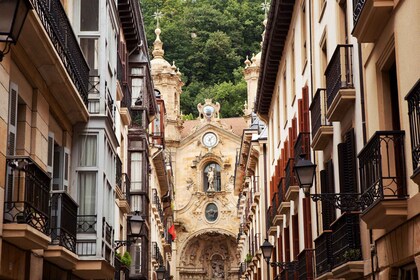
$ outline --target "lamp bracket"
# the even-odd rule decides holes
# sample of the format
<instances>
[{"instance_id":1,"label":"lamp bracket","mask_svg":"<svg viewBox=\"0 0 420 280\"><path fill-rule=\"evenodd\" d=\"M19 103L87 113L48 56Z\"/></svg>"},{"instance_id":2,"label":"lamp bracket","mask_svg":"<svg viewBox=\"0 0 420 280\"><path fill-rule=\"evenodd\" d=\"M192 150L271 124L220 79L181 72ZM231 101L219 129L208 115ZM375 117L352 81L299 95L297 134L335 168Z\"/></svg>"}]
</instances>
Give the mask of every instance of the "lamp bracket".
<instances>
[{"instance_id":1,"label":"lamp bracket","mask_svg":"<svg viewBox=\"0 0 420 280\"><path fill-rule=\"evenodd\" d=\"M289 262L272 262L269 264L273 267L281 267L282 270L296 271L298 268L298 262L296 261L293 261Z\"/></svg>"},{"instance_id":2,"label":"lamp bracket","mask_svg":"<svg viewBox=\"0 0 420 280\"><path fill-rule=\"evenodd\" d=\"M133 240L116 240L115 239L114 244L115 242L114 247L115 245L114 250L116 250L121 247L124 246L130 246L133 242Z\"/></svg>"},{"instance_id":3,"label":"lamp bracket","mask_svg":"<svg viewBox=\"0 0 420 280\"><path fill-rule=\"evenodd\" d=\"M326 202L330 204L335 208L347 212L356 211L360 211L364 208L360 193L323 193L319 194L311 194L310 196L314 202L320 201L322 202Z\"/></svg>"}]
</instances>

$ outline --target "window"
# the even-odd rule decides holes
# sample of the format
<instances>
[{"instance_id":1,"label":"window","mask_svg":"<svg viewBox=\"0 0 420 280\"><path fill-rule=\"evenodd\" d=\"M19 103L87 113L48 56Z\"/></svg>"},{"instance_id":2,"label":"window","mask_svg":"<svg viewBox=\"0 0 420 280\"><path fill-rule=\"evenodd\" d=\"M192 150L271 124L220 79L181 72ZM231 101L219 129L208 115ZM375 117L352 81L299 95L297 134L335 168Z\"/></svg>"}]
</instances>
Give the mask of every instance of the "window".
<instances>
[{"instance_id":1,"label":"window","mask_svg":"<svg viewBox=\"0 0 420 280\"><path fill-rule=\"evenodd\" d=\"M139 191L143 190L143 154L140 152L134 152L132 153L131 154L131 191Z\"/></svg>"},{"instance_id":2,"label":"window","mask_svg":"<svg viewBox=\"0 0 420 280\"><path fill-rule=\"evenodd\" d=\"M79 152L79 166L84 167L92 167L97 165L97 139L96 135L85 135L81 137Z\"/></svg>"},{"instance_id":3,"label":"window","mask_svg":"<svg viewBox=\"0 0 420 280\"><path fill-rule=\"evenodd\" d=\"M321 78L320 76L321 83L321 87L324 88L326 87L326 82L325 73L327 66L328 61L327 52L327 42L325 32L325 30L320 43L321 55L320 64L320 68Z\"/></svg>"},{"instance_id":4,"label":"window","mask_svg":"<svg viewBox=\"0 0 420 280\"><path fill-rule=\"evenodd\" d=\"M143 104L143 94L142 96L144 86L143 77L144 73L143 68L137 67L139 68L132 68L131 71L132 94L132 106L136 105L138 106L142 106Z\"/></svg>"},{"instance_id":5,"label":"window","mask_svg":"<svg viewBox=\"0 0 420 280\"><path fill-rule=\"evenodd\" d=\"M415 263L413 263L408 265L407 265L399 269L398 276L398 280L419 280L417 267Z\"/></svg>"},{"instance_id":6,"label":"window","mask_svg":"<svg viewBox=\"0 0 420 280\"><path fill-rule=\"evenodd\" d=\"M302 54L302 72L306 65L307 61L307 34L306 9L306 1L304 1L302 2L301 11L301 40L302 48L301 46Z\"/></svg>"},{"instance_id":7,"label":"window","mask_svg":"<svg viewBox=\"0 0 420 280\"><path fill-rule=\"evenodd\" d=\"M99 23L99 0L80 0L80 30L83 31L98 31Z\"/></svg>"},{"instance_id":8,"label":"window","mask_svg":"<svg viewBox=\"0 0 420 280\"><path fill-rule=\"evenodd\" d=\"M99 55L98 44L98 38L81 38L80 41L80 46L88 64L90 68L90 76L97 76L98 74L98 59Z\"/></svg>"},{"instance_id":9,"label":"window","mask_svg":"<svg viewBox=\"0 0 420 280\"><path fill-rule=\"evenodd\" d=\"M204 178L203 183L204 181L203 187L205 192L208 192L221 191L220 172L220 166L216 163L212 162L208 164L207 164L204 170L203 174Z\"/></svg>"},{"instance_id":10,"label":"window","mask_svg":"<svg viewBox=\"0 0 420 280\"><path fill-rule=\"evenodd\" d=\"M79 185L78 183L79 188L78 193L79 211L79 215L95 215L96 211L95 206L96 208L96 172L87 172L79 171Z\"/></svg>"}]
</instances>

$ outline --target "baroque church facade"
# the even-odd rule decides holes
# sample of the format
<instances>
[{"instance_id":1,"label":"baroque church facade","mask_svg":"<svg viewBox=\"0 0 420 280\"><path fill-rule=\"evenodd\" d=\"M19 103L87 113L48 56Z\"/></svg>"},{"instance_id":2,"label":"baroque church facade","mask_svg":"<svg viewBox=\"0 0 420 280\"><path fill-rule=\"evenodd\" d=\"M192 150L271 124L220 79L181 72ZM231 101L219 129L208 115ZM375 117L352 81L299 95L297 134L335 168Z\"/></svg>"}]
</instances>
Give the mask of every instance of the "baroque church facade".
<instances>
[{"instance_id":1,"label":"baroque church facade","mask_svg":"<svg viewBox=\"0 0 420 280\"><path fill-rule=\"evenodd\" d=\"M166 111L165 118L165 145L170 154L171 162L174 174L174 222L176 230L176 237L172 245L171 273L175 279L233 279L238 277L240 258L237 249L237 231L240 221L237 215L238 195L234 193L234 180L236 151L240 147L242 131L246 126L245 118L220 118L219 112L222 105L209 99L204 100L197 107L199 114L199 119L182 121L180 112L180 96L182 89L181 75L174 62L172 65L164 59L163 43L160 38L160 28L155 31L157 36L154 44L153 57L151 61L152 75L156 92L165 102Z\"/></svg>"}]
</instances>

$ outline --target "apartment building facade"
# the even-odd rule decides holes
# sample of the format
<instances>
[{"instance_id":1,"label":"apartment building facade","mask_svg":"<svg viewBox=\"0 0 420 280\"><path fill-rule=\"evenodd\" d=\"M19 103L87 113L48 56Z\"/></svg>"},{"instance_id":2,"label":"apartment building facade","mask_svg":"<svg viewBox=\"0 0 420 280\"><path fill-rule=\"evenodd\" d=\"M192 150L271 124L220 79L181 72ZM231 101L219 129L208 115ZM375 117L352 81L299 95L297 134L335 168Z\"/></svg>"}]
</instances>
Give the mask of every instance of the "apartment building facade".
<instances>
[{"instance_id":1,"label":"apartment building facade","mask_svg":"<svg viewBox=\"0 0 420 280\"><path fill-rule=\"evenodd\" d=\"M53 279L108 279L133 278L152 279L154 272L149 265L151 258L150 229L153 224L149 217L151 210L151 183L158 184L150 179L169 172L155 168L151 173L148 126L159 111L154 91L140 7L137 1L51 1L28 1L31 7L23 26L18 42L1 61L2 116L1 201L3 216L1 227L1 277L7 279L37 279L49 277ZM143 231L134 237L129 227L130 219L137 215L144 220ZM120 262L125 251L131 252L131 267Z\"/></svg>"},{"instance_id":2,"label":"apartment building facade","mask_svg":"<svg viewBox=\"0 0 420 280\"><path fill-rule=\"evenodd\" d=\"M420 210L417 206L418 194L418 69L418 52L412 48L416 40L406 32L408 25L413 32L419 28L418 17L419 5L413 1L389 1L385 4L379 1L328 1L272 1L263 46L255 110L260 118L266 122L268 128L266 168L264 172L268 179L264 192L269 197L266 209L266 228L259 227L274 247L270 260L269 274L265 277L267 269L260 275L264 278L335 279L358 279L362 278L397 279L417 279L418 245L415 237ZM309 193L300 190L294 167L304 159L316 163L315 178ZM247 272L247 278L258 279L259 275ZM244 166L250 164L244 159Z\"/></svg>"}]
</instances>

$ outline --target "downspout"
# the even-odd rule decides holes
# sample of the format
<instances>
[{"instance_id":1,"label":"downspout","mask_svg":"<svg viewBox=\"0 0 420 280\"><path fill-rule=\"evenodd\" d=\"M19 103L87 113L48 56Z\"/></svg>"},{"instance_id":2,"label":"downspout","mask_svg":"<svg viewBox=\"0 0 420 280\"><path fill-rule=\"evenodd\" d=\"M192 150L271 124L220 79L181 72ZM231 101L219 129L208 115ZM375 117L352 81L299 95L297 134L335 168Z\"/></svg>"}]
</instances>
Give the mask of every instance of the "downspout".
<instances>
[{"instance_id":1,"label":"downspout","mask_svg":"<svg viewBox=\"0 0 420 280\"><path fill-rule=\"evenodd\" d=\"M313 75L313 47L312 26L312 15L313 11L312 6L312 1L308 1L309 3L309 26L310 46L310 54L309 58L310 70L310 81L311 99L311 103L313 99L314 86L313 83L314 78ZM316 215L315 214L316 220L316 227L317 235L318 237L320 233L319 226L318 207L318 203L315 203L315 207ZM314 184L315 194L317 191L317 180L314 180ZM312 149L312 157L315 162L315 150Z\"/></svg>"},{"instance_id":2,"label":"downspout","mask_svg":"<svg viewBox=\"0 0 420 280\"><path fill-rule=\"evenodd\" d=\"M362 130L363 142L363 146L365 146L367 141L366 132L366 122L365 109L364 94L363 65L361 47L361 43L357 43L358 49L359 71L360 88L360 92L361 96L360 98L362 119ZM374 246L373 230L369 228L369 239L370 247L371 267L372 279L375 280L375 274L374 261L376 253L376 246Z\"/></svg>"},{"instance_id":3,"label":"downspout","mask_svg":"<svg viewBox=\"0 0 420 280\"><path fill-rule=\"evenodd\" d=\"M267 185L267 148L265 142L263 145L263 151L264 169L264 179L265 193L264 191L265 197L265 212L267 213L268 206L268 202ZM266 232L267 230L267 218L265 222ZM268 235L267 238L268 240Z\"/></svg>"}]
</instances>

